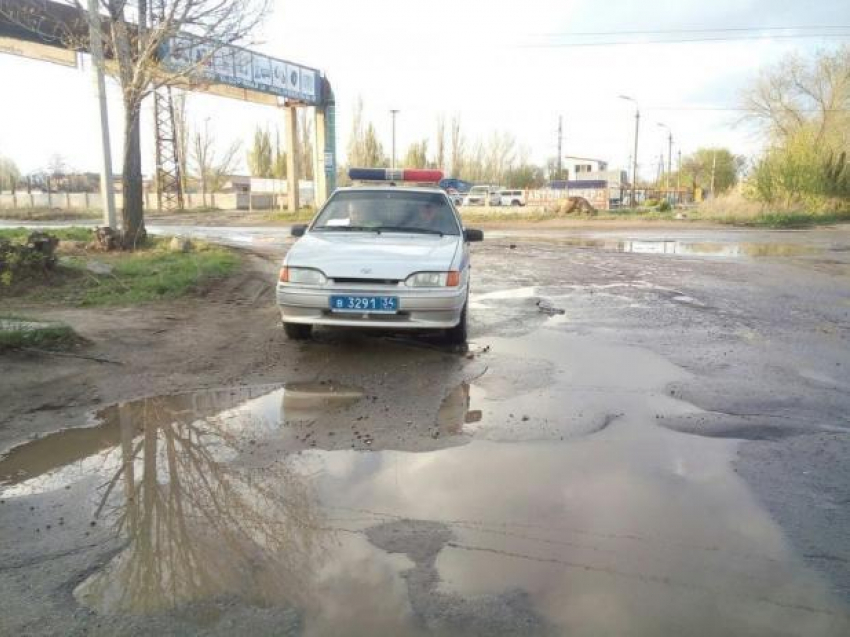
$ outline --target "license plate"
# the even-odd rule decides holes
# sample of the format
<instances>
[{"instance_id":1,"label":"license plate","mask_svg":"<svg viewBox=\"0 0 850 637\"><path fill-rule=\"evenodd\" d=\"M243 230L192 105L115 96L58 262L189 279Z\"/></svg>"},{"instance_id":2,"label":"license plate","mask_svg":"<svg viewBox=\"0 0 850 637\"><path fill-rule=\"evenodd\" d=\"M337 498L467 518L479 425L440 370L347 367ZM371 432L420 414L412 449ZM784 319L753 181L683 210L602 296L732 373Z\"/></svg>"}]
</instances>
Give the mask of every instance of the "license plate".
<instances>
[{"instance_id":1,"label":"license plate","mask_svg":"<svg viewBox=\"0 0 850 637\"><path fill-rule=\"evenodd\" d=\"M330 297L330 310L337 312L372 313L394 313L398 311L398 298L389 296L371 296L349 295L335 295Z\"/></svg>"}]
</instances>

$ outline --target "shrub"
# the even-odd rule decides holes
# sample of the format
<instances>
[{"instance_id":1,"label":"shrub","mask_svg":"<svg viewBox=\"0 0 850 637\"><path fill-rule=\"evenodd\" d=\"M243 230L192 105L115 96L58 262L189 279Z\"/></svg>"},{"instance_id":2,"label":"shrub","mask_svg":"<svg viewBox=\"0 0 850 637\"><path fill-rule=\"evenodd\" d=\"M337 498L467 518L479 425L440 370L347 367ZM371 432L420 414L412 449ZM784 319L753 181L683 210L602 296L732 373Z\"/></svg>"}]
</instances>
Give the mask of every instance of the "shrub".
<instances>
[{"instance_id":1,"label":"shrub","mask_svg":"<svg viewBox=\"0 0 850 637\"><path fill-rule=\"evenodd\" d=\"M32 232L24 243L15 242L5 239L0 239L0 284L9 287L15 279L22 275L27 276L54 268L57 260L55 250L59 242L56 237L40 232Z\"/></svg>"}]
</instances>

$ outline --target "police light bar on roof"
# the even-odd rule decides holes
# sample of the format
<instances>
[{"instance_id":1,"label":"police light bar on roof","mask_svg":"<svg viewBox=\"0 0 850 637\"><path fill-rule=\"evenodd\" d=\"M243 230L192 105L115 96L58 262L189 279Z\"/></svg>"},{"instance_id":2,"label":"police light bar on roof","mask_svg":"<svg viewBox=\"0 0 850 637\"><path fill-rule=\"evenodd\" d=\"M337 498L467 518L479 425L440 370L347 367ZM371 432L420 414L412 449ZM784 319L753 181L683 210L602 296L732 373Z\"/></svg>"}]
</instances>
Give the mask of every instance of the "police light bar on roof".
<instances>
[{"instance_id":1,"label":"police light bar on roof","mask_svg":"<svg viewBox=\"0 0 850 637\"><path fill-rule=\"evenodd\" d=\"M443 177L442 171L433 169L397 169L375 168L350 168L349 173L350 179L358 181L376 181L401 182L438 183Z\"/></svg>"}]
</instances>

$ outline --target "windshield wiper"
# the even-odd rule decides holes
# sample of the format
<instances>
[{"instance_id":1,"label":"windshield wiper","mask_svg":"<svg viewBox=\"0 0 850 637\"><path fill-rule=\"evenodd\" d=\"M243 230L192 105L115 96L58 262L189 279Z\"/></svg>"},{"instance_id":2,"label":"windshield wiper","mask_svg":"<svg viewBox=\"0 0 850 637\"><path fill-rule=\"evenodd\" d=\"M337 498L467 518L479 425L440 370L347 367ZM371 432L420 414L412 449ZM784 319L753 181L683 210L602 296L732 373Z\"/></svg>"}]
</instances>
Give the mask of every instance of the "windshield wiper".
<instances>
[{"instance_id":1,"label":"windshield wiper","mask_svg":"<svg viewBox=\"0 0 850 637\"><path fill-rule=\"evenodd\" d=\"M338 226L334 225L330 226L329 225L314 228L314 230L321 231L352 231L375 232L379 231L379 228L372 227L356 226L352 226L342 225Z\"/></svg>"},{"instance_id":2,"label":"windshield wiper","mask_svg":"<svg viewBox=\"0 0 850 637\"><path fill-rule=\"evenodd\" d=\"M439 230L423 228L400 226L380 226L374 229L380 232L402 232L420 234L433 234L441 236L444 236L445 233Z\"/></svg>"}]
</instances>

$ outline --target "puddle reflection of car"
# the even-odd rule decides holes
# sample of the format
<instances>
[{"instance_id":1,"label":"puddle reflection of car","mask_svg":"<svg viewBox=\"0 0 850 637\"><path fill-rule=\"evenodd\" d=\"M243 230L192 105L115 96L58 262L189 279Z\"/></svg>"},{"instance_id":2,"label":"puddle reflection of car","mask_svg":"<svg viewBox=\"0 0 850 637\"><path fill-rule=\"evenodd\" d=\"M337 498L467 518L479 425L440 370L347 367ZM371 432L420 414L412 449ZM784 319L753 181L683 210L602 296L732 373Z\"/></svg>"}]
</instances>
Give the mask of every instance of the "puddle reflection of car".
<instances>
[{"instance_id":1,"label":"puddle reflection of car","mask_svg":"<svg viewBox=\"0 0 850 637\"><path fill-rule=\"evenodd\" d=\"M470 267L469 242L483 240L481 230L464 229L458 214L444 191L435 185L442 173L432 170L351 169L351 179L365 183L355 187L337 189L308 226L293 226L292 234L301 238L293 245L284 260L277 287L277 298L286 335L294 340L308 338L314 325L402 330L441 330L449 342L458 344L466 342Z\"/></svg>"}]
</instances>

